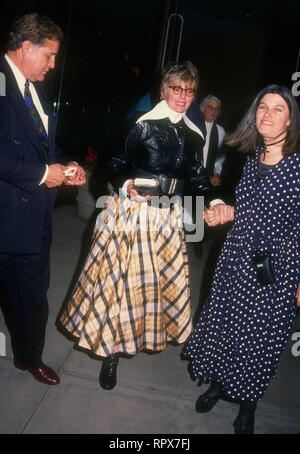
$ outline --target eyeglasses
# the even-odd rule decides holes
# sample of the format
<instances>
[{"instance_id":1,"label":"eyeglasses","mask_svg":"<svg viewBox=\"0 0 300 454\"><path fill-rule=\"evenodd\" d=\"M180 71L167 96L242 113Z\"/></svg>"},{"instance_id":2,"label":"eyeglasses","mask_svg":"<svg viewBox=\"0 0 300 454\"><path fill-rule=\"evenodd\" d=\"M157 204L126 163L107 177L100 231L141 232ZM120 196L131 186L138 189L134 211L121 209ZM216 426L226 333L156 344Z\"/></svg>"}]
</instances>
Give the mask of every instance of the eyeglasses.
<instances>
[{"instance_id":1,"label":"eyeglasses","mask_svg":"<svg viewBox=\"0 0 300 454\"><path fill-rule=\"evenodd\" d=\"M211 110L212 112L212 110L217 112L220 111L220 107L214 107L210 105L205 106L207 107L207 109Z\"/></svg>"},{"instance_id":2,"label":"eyeglasses","mask_svg":"<svg viewBox=\"0 0 300 454\"><path fill-rule=\"evenodd\" d=\"M195 92L195 89L189 88L183 88L179 86L168 86L174 91L172 92L176 95L181 95L183 92L184 91L186 96L190 97L194 96Z\"/></svg>"}]
</instances>

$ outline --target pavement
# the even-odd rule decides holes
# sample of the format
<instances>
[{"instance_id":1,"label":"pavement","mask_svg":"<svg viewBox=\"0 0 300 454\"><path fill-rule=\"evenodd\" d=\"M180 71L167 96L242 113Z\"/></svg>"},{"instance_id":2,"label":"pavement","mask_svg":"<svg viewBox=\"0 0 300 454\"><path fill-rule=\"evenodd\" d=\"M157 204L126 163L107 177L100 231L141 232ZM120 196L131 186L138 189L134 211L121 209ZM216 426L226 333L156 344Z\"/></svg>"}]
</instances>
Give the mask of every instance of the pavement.
<instances>
[{"instance_id":1,"label":"pavement","mask_svg":"<svg viewBox=\"0 0 300 454\"><path fill-rule=\"evenodd\" d=\"M194 435L199 434L233 434L232 423L238 412L237 404L221 400L208 414L195 413L195 400L207 389L208 385L197 386L196 382L192 381L187 371L187 362L180 359L182 347L170 345L164 352L156 354L141 353L129 359L121 357L118 369L118 383L114 390L106 391L100 388L98 379L102 361L90 357L87 353L74 348L74 343L59 332L55 323L61 307L77 276L88 248L92 230L93 223L78 216L76 204L57 203L53 213L53 245L51 251L51 283L48 296L50 309L43 360L59 374L62 382L57 386L48 386L36 381L30 373L14 368L9 336L1 314L0 319L0 338L2 342L0 352L0 434L170 434ZM300 434L300 314L298 313L286 348L283 353L276 377L272 381L263 399L257 406L255 429L255 434ZM194 256L193 246L188 244L190 268L193 314L199 310L201 286L206 280L205 261L209 254L209 244L205 246L203 256L200 260Z\"/></svg>"}]
</instances>

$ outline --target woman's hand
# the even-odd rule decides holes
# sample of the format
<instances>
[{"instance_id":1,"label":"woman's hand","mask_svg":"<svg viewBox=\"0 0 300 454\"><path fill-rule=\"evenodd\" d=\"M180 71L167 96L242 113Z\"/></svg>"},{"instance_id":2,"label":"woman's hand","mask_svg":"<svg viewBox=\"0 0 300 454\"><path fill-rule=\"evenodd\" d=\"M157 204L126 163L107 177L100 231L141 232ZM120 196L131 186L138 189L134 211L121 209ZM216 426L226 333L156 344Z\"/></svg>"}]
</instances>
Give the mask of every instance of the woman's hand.
<instances>
[{"instance_id":1,"label":"woman's hand","mask_svg":"<svg viewBox=\"0 0 300 454\"><path fill-rule=\"evenodd\" d=\"M128 183L127 188L127 193L130 199L130 200L134 200L138 202L143 202L147 201L151 199L150 195L146 195L145 197L141 196L137 190L135 188L133 182L133 180L132 180Z\"/></svg>"},{"instance_id":2,"label":"woman's hand","mask_svg":"<svg viewBox=\"0 0 300 454\"><path fill-rule=\"evenodd\" d=\"M299 307L300 307L300 284L299 282L296 294L296 306Z\"/></svg>"},{"instance_id":3,"label":"woman's hand","mask_svg":"<svg viewBox=\"0 0 300 454\"><path fill-rule=\"evenodd\" d=\"M234 207L226 204L217 204L204 211L204 219L208 226L214 226L228 222L233 220L234 218Z\"/></svg>"}]
</instances>

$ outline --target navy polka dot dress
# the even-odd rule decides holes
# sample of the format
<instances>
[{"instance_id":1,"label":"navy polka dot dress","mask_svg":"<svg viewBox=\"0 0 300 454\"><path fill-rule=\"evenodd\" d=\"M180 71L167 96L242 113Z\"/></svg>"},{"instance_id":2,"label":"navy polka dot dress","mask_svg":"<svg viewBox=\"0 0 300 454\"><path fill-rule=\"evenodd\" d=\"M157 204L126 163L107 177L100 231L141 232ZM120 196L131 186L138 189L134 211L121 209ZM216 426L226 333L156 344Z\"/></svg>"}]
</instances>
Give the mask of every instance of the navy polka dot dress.
<instances>
[{"instance_id":1,"label":"navy polka dot dress","mask_svg":"<svg viewBox=\"0 0 300 454\"><path fill-rule=\"evenodd\" d=\"M239 184L236 189L236 202L235 223L228 235L221 252L210 293L191 338L183 353L191 362L191 368L195 376L203 378L205 382L216 380L221 383L225 394L234 399L256 401L262 397L271 379L275 374L280 355L284 348L296 313L295 297L300 276L300 240L299 236L300 206L300 187L299 183L300 153L285 157L271 169L262 180L257 178L260 151L258 150L255 157L248 158ZM273 284L262 285L258 282L251 258L256 251L270 254L276 279Z\"/></svg>"}]
</instances>

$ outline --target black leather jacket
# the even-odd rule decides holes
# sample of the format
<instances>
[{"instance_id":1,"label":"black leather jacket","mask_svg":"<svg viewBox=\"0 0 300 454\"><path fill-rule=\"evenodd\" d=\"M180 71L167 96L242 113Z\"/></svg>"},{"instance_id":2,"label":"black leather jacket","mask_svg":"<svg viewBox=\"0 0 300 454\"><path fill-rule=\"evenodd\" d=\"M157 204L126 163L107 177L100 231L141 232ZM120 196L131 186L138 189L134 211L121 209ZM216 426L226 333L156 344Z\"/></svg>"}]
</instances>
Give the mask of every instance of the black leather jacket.
<instances>
[{"instance_id":1,"label":"black leather jacket","mask_svg":"<svg viewBox=\"0 0 300 454\"><path fill-rule=\"evenodd\" d=\"M146 120L136 124L129 133L125 143L125 148L120 155L112 158L108 164L111 181L116 191L122 186L127 179L133 179L137 177L146 177L157 176L163 174L169 177L176 178L184 180L184 193L187 195L197 194L201 195L207 194L211 189L207 172L203 165L203 149L204 141L201 136L189 128L182 120L176 124L171 123L169 117L157 120Z\"/></svg>"}]
</instances>

